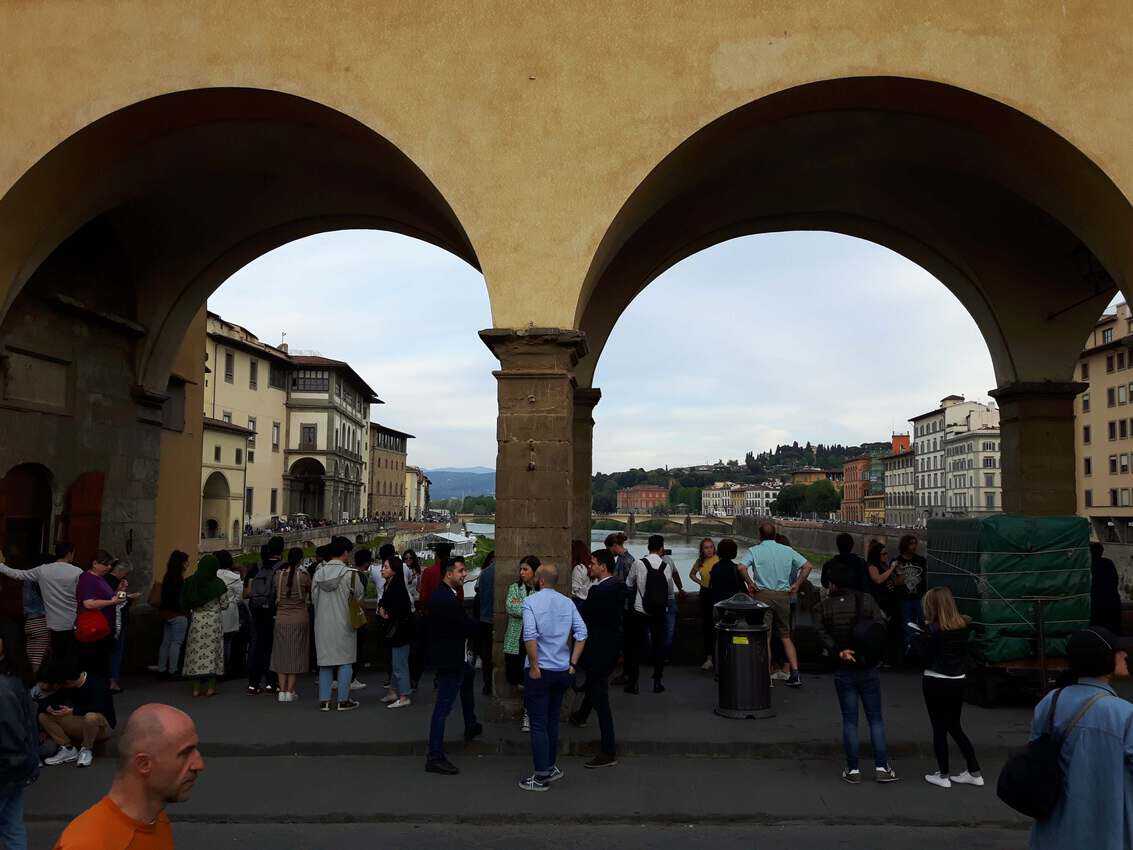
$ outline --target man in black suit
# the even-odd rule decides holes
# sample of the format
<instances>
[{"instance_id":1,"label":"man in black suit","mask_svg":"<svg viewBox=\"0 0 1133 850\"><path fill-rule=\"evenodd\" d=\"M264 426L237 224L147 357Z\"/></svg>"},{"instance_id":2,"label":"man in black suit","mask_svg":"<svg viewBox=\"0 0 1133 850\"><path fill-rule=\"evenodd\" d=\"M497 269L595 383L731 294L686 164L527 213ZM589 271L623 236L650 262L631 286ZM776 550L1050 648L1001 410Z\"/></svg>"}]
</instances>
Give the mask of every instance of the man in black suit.
<instances>
[{"instance_id":1,"label":"man in black suit","mask_svg":"<svg viewBox=\"0 0 1133 850\"><path fill-rule=\"evenodd\" d=\"M446 720L459 694L465 725L465 740L470 741L482 733L484 728L476 719L473 686L474 670L467 661L466 642L477 633L478 624L468 616L457 593L467 575L463 558L457 557L446 563L442 570L442 581L430 597L428 609L428 656L437 674L437 695L430 726L426 771L447 775L459 774L459 769L448 760L444 752L443 743Z\"/></svg>"},{"instance_id":2,"label":"man in black suit","mask_svg":"<svg viewBox=\"0 0 1133 850\"><path fill-rule=\"evenodd\" d=\"M592 707L597 714L601 735L601 752L583 766L587 768L597 768L617 765L616 746L613 720L609 698L609 678L617 663L622 644L622 633L625 608L625 587L622 581L612 576L616 561L608 548L592 552L589 573L593 582L581 610L588 635L579 666L586 672L585 696L577 711L568 718L573 725L583 727Z\"/></svg>"}]
</instances>

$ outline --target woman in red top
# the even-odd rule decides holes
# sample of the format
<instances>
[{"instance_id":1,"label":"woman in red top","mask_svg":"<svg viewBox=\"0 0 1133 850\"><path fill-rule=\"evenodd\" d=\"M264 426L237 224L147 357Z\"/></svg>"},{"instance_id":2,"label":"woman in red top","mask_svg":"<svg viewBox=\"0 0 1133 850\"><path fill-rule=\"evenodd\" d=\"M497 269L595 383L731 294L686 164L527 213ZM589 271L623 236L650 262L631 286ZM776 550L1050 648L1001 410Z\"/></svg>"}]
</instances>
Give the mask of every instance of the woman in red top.
<instances>
[{"instance_id":1,"label":"woman in red top","mask_svg":"<svg viewBox=\"0 0 1133 850\"><path fill-rule=\"evenodd\" d=\"M116 609L125 603L128 583L124 578L120 583L117 594L110 586L105 577L110 571L114 562L114 557L104 550L97 550L90 568L79 577L76 587L76 597L79 615L86 611L99 611L106 619L109 631L106 636L92 643L80 643L80 660L85 671L91 674L108 677L110 672L110 661L114 650L116 633Z\"/></svg>"}]
</instances>

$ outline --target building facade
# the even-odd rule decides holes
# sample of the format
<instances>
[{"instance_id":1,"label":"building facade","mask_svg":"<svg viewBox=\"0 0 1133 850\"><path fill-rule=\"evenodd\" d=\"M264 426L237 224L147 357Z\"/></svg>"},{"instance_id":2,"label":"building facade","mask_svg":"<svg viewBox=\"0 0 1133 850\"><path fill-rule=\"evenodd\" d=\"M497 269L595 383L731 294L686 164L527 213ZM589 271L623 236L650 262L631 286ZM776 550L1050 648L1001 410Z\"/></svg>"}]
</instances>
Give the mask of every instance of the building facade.
<instances>
[{"instance_id":1,"label":"building facade","mask_svg":"<svg viewBox=\"0 0 1133 850\"><path fill-rule=\"evenodd\" d=\"M285 344L277 347L266 344L245 328L210 312L207 317L203 404L205 418L245 428L250 432L246 454L247 482L243 490L243 524L258 529L270 527L279 517L301 514L313 519L344 520L368 515L368 457L370 404L381 403L372 388L346 363L316 355L292 354ZM394 516L400 515L400 496Z\"/></svg>"},{"instance_id":2,"label":"building facade","mask_svg":"<svg viewBox=\"0 0 1133 850\"><path fill-rule=\"evenodd\" d=\"M915 525L917 517L914 477L915 453L909 448L884 457L885 483L885 523L890 526L909 527ZM904 443L908 447L908 437Z\"/></svg>"},{"instance_id":3,"label":"building facade","mask_svg":"<svg viewBox=\"0 0 1133 850\"><path fill-rule=\"evenodd\" d=\"M203 442L201 460L201 502L200 507L202 548L217 548L240 547L243 539L244 519L251 494L247 484L247 457L252 433L250 429L222 420L205 418L203 424Z\"/></svg>"},{"instance_id":4,"label":"building facade","mask_svg":"<svg viewBox=\"0 0 1133 850\"><path fill-rule=\"evenodd\" d=\"M849 522L864 522L864 513L863 498L869 491L869 475L871 463L871 458L867 455L847 461L843 467L843 493L841 505L841 520Z\"/></svg>"},{"instance_id":5,"label":"building facade","mask_svg":"<svg viewBox=\"0 0 1133 850\"><path fill-rule=\"evenodd\" d=\"M779 494L779 487L765 484L745 485L733 488L732 494L733 515L746 516L769 516L771 512L770 508L771 504Z\"/></svg>"},{"instance_id":6,"label":"building facade","mask_svg":"<svg viewBox=\"0 0 1133 850\"><path fill-rule=\"evenodd\" d=\"M960 430L946 436L944 444L947 482L945 499L949 515L960 516L983 516L1003 511L1000 462L1000 432L998 427L985 426L974 430Z\"/></svg>"},{"instance_id":7,"label":"building facade","mask_svg":"<svg viewBox=\"0 0 1133 850\"><path fill-rule=\"evenodd\" d=\"M990 426L998 426L998 409L978 402L966 401L963 396L951 395L942 399L938 408L910 419L915 457L915 476L914 480L918 518L922 520L931 517L945 516L948 512L947 495L947 476L945 450L945 439L949 434Z\"/></svg>"},{"instance_id":8,"label":"building facade","mask_svg":"<svg viewBox=\"0 0 1133 850\"><path fill-rule=\"evenodd\" d=\"M885 493L870 493L862 497L862 521L868 524L877 525L883 525L885 522Z\"/></svg>"},{"instance_id":9,"label":"building facade","mask_svg":"<svg viewBox=\"0 0 1133 850\"><path fill-rule=\"evenodd\" d=\"M731 482L715 482L713 485L701 489L701 511L703 515L720 517L730 515L729 511L734 510L732 501L731 492L736 485Z\"/></svg>"},{"instance_id":10,"label":"building facade","mask_svg":"<svg viewBox=\"0 0 1133 850\"><path fill-rule=\"evenodd\" d=\"M663 485L646 484L642 483L629 488L624 488L617 491L617 511L623 513L649 513L668 505L669 488Z\"/></svg>"},{"instance_id":11,"label":"building facade","mask_svg":"<svg viewBox=\"0 0 1133 850\"><path fill-rule=\"evenodd\" d=\"M430 480L421 468L414 466L406 466L405 470L404 491L404 511L403 518L409 521L414 521L420 518L427 509L429 502L429 490Z\"/></svg>"},{"instance_id":12,"label":"building facade","mask_svg":"<svg viewBox=\"0 0 1133 850\"><path fill-rule=\"evenodd\" d=\"M1127 303L1121 303L1098 321L1087 340L1078 362L1075 378L1089 386L1074 400L1077 509L1079 514L1089 519L1095 536L1103 542L1133 543L1133 375L1133 313Z\"/></svg>"},{"instance_id":13,"label":"building facade","mask_svg":"<svg viewBox=\"0 0 1133 850\"><path fill-rule=\"evenodd\" d=\"M244 427L250 432L247 456L247 477L244 522L259 530L288 510L282 499L285 433L287 424L288 385L292 365L286 350L262 343L253 333L210 312L207 318L206 345L206 367L204 375L204 413L206 417Z\"/></svg>"},{"instance_id":14,"label":"building facade","mask_svg":"<svg viewBox=\"0 0 1133 850\"><path fill-rule=\"evenodd\" d=\"M371 518L384 519L398 519L404 515L407 496L406 487L407 477L406 470L407 444L412 435L372 422L369 425L369 491L368 514Z\"/></svg>"}]
</instances>

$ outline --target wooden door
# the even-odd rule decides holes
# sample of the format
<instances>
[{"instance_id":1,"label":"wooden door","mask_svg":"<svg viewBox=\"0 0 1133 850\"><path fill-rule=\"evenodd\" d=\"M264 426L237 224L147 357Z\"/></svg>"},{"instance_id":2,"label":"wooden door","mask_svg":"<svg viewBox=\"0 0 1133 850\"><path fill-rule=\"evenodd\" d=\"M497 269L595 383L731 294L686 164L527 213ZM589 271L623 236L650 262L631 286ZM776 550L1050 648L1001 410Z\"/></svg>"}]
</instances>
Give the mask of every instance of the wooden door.
<instances>
[{"instance_id":1,"label":"wooden door","mask_svg":"<svg viewBox=\"0 0 1133 850\"><path fill-rule=\"evenodd\" d=\"M105 474L101 472L87 472L80 475L67 490L58 539L72 543L75 547L74 563L84 568L89 566L100 545L101 519Z\"/></svg>"}]
</instances>

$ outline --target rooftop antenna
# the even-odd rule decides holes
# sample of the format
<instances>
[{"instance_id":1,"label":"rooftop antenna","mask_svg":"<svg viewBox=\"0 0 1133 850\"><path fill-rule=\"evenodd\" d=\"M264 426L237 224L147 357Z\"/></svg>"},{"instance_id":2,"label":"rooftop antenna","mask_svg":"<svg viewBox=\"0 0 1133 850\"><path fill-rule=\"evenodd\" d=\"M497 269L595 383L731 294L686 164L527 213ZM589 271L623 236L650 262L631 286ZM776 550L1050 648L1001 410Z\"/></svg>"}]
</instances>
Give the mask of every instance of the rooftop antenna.
<instances>
[{"instance_id":1,"label":"rooftop antenna","mask_svg":"<svg viewBox=\"0 0 1133 850\"><path fill-rule=\"evenodd\" d=\"M281 345L285 343L286 335L286 331L281 331Z\"/></svg>"}]
</instances>

